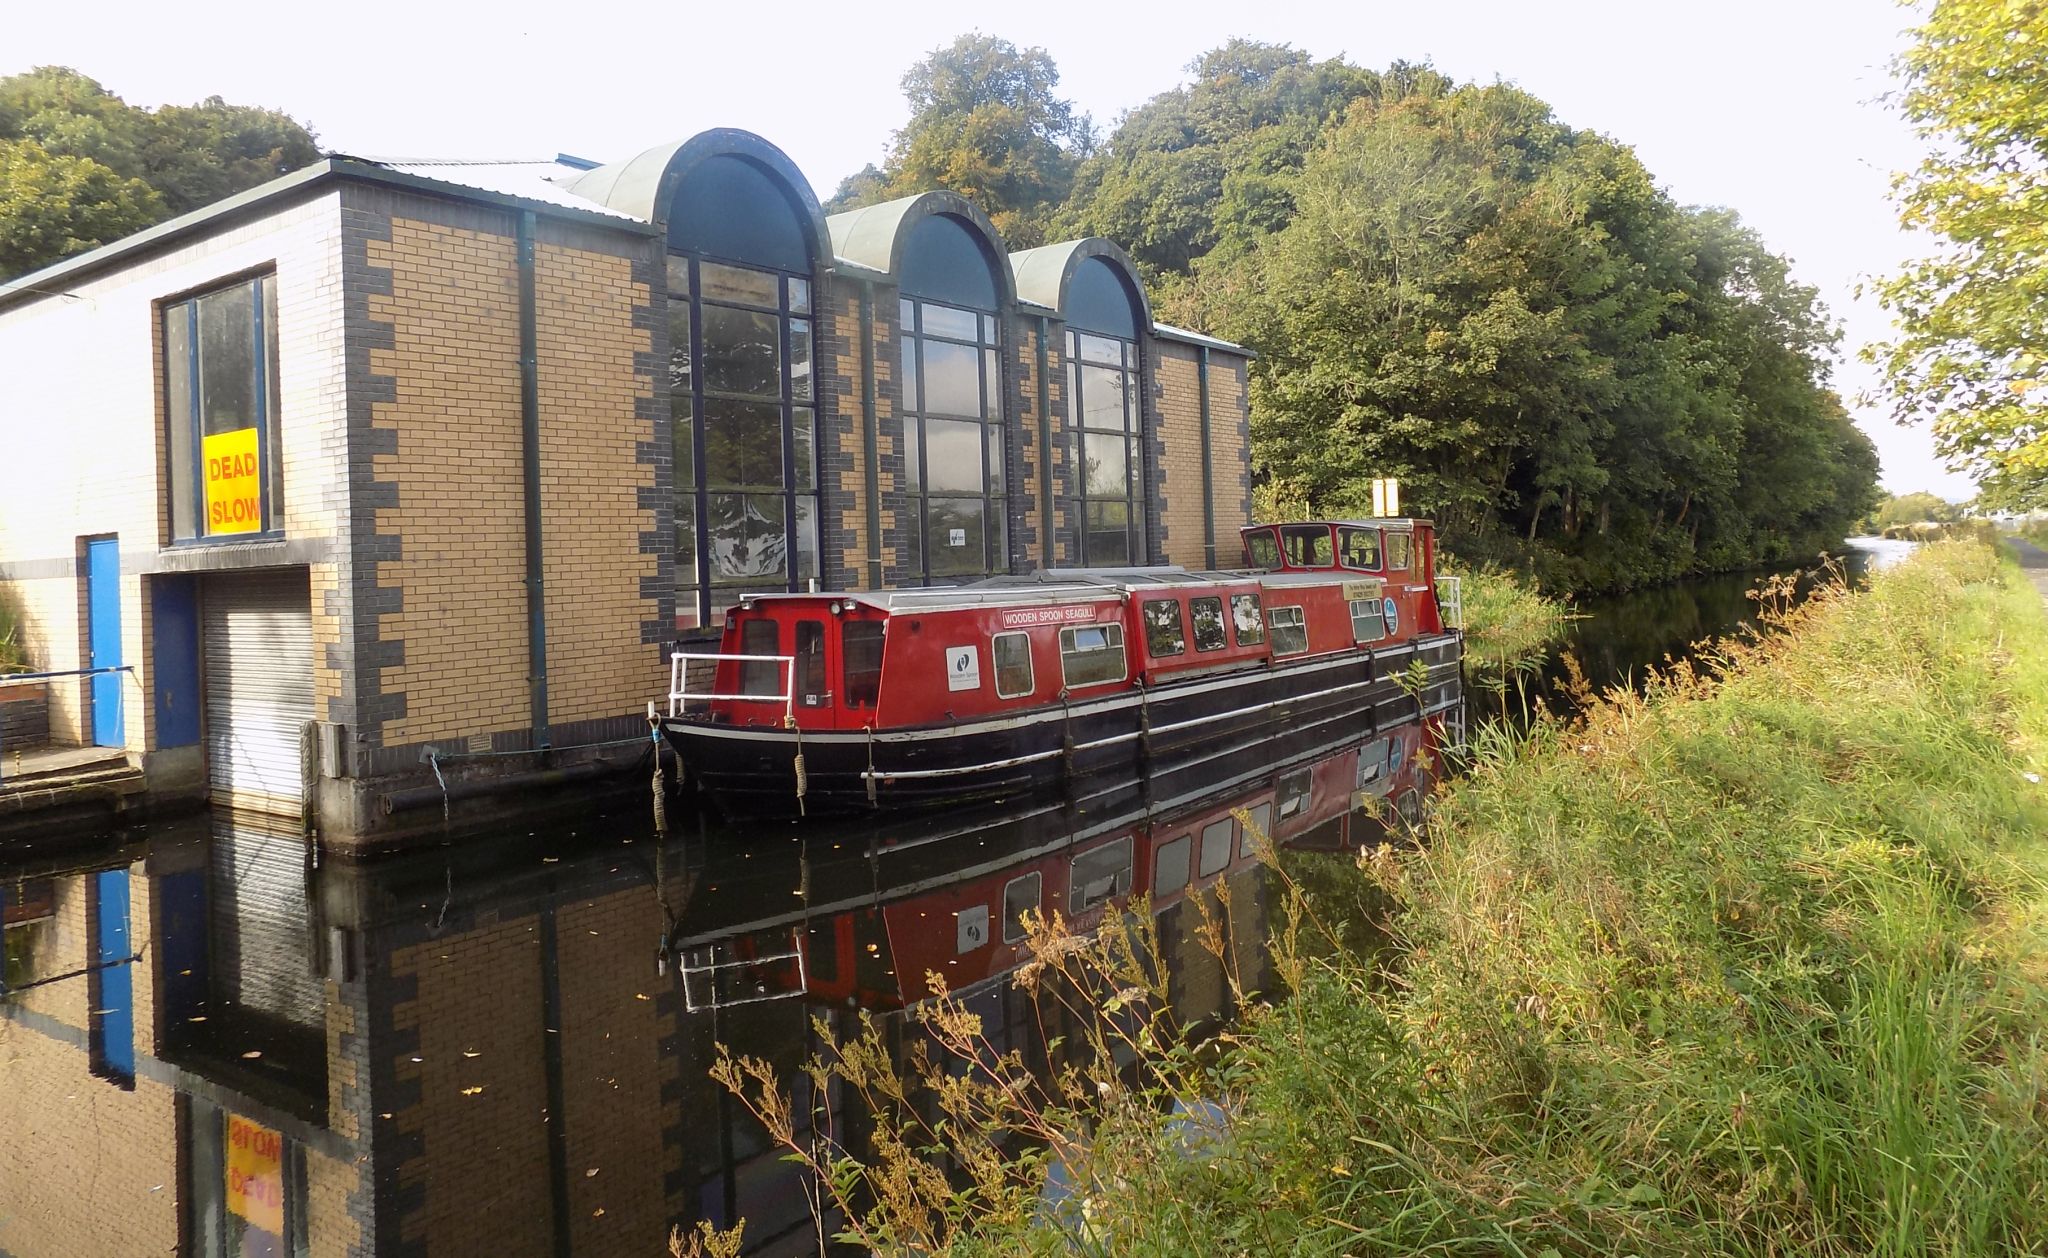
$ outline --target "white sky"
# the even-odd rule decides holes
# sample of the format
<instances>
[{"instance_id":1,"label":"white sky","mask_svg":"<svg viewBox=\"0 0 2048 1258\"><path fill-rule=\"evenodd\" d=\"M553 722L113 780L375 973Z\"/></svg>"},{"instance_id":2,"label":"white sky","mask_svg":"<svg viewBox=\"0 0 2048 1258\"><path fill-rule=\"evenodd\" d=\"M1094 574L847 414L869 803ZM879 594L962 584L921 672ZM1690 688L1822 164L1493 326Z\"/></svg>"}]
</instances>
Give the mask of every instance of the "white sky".
<instances>
[{"instance_id":1,"label":"white sky","mask_svg":"<svg viewBox=\"0 0 2048 1258\"><path fill-rule=\"evenodd\" d=\"M1102 123L1183 80L1188 61L1235 35L1289 44L1379 69L1393 59L1428 60L1457 79L1509 79L1552 103L1562 121L1633 144L1652 173L1682 202L1733 206L1814 285L1847 329L1837 384L1882 452L1886 488L1967 497L1972 485L1936 464L1925 431L1901 429L1855 398L1872 380L1853 352L1887 330L1885 313L1854 293L1859 279L1885 273L1914 251L1887 203L1888 176L1918 159L1918 140L1877 102L1911 12L1887 0L1721 0L1711 5L1612 0L1464 0L1448 4L1181 0L1171 5L1013 1L997 7L904 0L843 4L439 3L368 0L337 7L215 1L173 6L118 0L81 14L62 5L10 5L0 36L0 75L48 63L74 65L134 104L189 103L208 95L283 109L313 126L326 148L374 156L551 157L559 151L611 161L715 125L748 128L784 148L825 198L842 176L877 158L907 112L897 82L911 62L969 28L1049 49L1064 75L1061 90Z\"/></svg>"}]
</instances>

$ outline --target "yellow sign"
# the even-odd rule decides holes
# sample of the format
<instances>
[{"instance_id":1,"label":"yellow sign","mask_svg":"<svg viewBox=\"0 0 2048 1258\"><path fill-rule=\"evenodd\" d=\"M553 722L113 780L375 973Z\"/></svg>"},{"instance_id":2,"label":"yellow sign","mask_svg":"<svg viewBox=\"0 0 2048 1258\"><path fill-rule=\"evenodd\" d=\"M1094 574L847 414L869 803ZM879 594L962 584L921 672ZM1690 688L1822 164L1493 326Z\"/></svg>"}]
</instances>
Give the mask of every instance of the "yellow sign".
<instances>
[{"instance_id":1,"label":"yellow sign","mask_svg":"<svg viewBox=\"0 0 2048 1258\"><path fill-rule=\"evenodd\" d=\"M1343 582L1342 593L1345 598L1352 601L1365 600L1376 600L1383 596L1384 582L1377 577Z\"/></svg>"},{"instance_id":2,"label":"yellow sign","mask_svg":"<svg viewBox=\"0 0 2048 1258\"><path fill-rule=\"evenodd\" d=\"M206 533L210 535L257 532L263 528L257 429L250 427L205 436L201 445L205 467Z\"/></svg>"},{"instance_id":3,"label":"yellow sign","mask_svg":"<svg viewBox=\"0 0 2048 1258\"><path fill-rule=\"evenodd\" d=\"M280 1133L235 1115L228 1115L226 1160L226 1204L229 1212L247 1221L253 1228L281 1237L284 1229L283 1208L282 1141Z\"/></svg>"}]
</instances>

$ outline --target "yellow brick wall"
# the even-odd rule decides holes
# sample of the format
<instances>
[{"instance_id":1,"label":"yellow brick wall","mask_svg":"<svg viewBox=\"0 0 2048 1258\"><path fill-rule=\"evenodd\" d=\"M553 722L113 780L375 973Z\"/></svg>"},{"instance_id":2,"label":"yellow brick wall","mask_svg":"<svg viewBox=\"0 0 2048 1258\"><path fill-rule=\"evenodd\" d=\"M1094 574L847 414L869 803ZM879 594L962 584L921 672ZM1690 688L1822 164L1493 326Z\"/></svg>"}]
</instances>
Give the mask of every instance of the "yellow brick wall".
<instances>
[{"instance_id":1,"label":"yellow brick wall","mask_svg":"<svg viewBox=\"0 0 2048 1258\"><path fill-rule=\"evenodd\" d=\"M1167 562L1194 568L1206 567L1199 364L1194 348L1155 340L1153 344L1163 458L1161 487L1165 500L1162 518Z\"/></svg>"},{"instance_id":2,"label":"yellow brick wall","mask_svg":"<svg viewBox=\"0 0 2048 1258\"><path fill-rule=\"evenodd\" d=\"M825 311L826 319L820 344L831 345L832 361L822 364L823 374L846 382L838 400L840 414L832 414L830 402L820 408L821 432L836 432L832 442L846 463L820 485L827 499L823 507L829 524L834 518L845 539L838 562L847 588L867 589L870 554L866 469L873 456L868 449L863 411L866 385L861 343L860 292L855 284L840 285ZM886 474L881 479L893 482Z\"/></svg>"},{"instance_id":3,"label":"yellow brick wall","mask_svg":"<svg viewBox=\"0 0 2048 1258\"><path fill-rule=\"evenodd\" d=\"M666 690L667 678L658 647L640 644L641 623L657 619L658 602L642 596L642 583L657 576L658 556L641 552L641 537L655 528L654 512L640 508L639 496L655 484L653 466L636 462L637 448L651 441L651 427L635 417L635 400L653 395L654 381L635 369L635 356L651 352L649 329L634 326L634 310L652 300L646 284L635 284L626 258L548 243L544 238L536 247L536 308L550 721L556 723L629 715ZM523 541L513 554L523 559Z\"/></svg>"},{"instance_id":4,"label":"yellow brick wall","mask_svg":"<svg viewBox=\"0 0 2048 1258\"><path fill-rule=\"evenodd\" d=\"M1040 406L1041 388L1037 373L1037 329L1033 323L1021 319L1015 360L1021 405L1011 422L1019 429L1021 461L1016 491L1024 496L1024 525L1033 540L1020 558L1032 566L1045 566L1043 491L1044 452L1040 448Z\"/></svg>"}]
</instances>

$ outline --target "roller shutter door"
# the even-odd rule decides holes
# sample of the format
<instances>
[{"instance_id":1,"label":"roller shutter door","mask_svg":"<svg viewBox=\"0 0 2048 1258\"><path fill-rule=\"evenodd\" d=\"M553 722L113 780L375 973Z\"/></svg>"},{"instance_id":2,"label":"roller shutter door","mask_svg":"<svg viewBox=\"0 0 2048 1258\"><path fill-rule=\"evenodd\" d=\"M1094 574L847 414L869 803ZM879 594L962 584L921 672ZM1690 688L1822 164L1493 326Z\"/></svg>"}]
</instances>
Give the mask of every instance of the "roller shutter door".
<instances>
[{"instance_id":1,"label":"roller shutter door","mask_svg":"<svg viewBox=\"0 0 2048 1258\"><path fill-rule=\"evenodd\" d=\"M313 964L306 872L306 845L294 827L267 830L264 825L216 816L209 859L211 960L215 994L235 1005L306 1028L323 1027L323 986Z\"/></svg>"},{"instance_id":2,"label":"roller shutter door","mask_svg":"<svg viewBox=\"0 0 2048 1258\"><path fill-rule=\"evenodd\" d=\"M204 592L205 717L210 793L215 806L296 817L302 810L301 734L314 715L312 642L308 576L304 569L208 577Z\"/></svg>"}]
</instances>

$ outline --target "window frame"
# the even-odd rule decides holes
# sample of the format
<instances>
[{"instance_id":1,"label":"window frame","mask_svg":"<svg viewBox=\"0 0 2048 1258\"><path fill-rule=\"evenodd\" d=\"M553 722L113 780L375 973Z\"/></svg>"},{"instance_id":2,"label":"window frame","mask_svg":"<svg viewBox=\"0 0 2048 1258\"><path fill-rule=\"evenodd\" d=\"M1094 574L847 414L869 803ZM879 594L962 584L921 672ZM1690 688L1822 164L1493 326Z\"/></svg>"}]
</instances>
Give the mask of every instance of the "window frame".
<instances>
[{"instance_id":1,"label":"window frame","mask_svg":"<svg viewBox=\"0 0 2048 1258\"><path fill-rule=\"evenodd\" d=\"M999 312L911 294L898 295L898 370L909 377L899 383L904 455L916 465L905 467L909 493L915 502L911 580L925 586L1011 573L1014 569L1007 516L1013 478L1010 462L1010 419L1004 383L1006 342ZM934 501L977 499L981 503L982 565L973 571L936 573L930 531ZM980 491L933 490L930 472L928 423L973 423L979 432ZM980 412L976 417L930 409L926 372L927 342L969 348L974 352ZM949 331L925 331L927 306L967 316L975 322L975 339Z\"/></svg>"},{"instance_id":2,"label":"window frame","mask_svg":"<svg viewBox=\"0 0 2048 1258\"><path fill-rule=\"evenodd\" d=\"M1063 687L1069 691L1097 686L1121 683L1129 678L1129 652L1122 624L1114 622L1093 622L1086 624L1061 627L1060 632L1061 675ZM1070 635L1088 629L1098 629L1116 633L1116 646L1122 667L1117 677L1076 683L1070 679L1068 663L1070 655L1079 654L1071 645ZM1091 648L1088 653L1100 653L1108 651L1106 646L1101 648Z\"/></svg>"},{"instance_id":3,"label":"window frame","mask_svg":"<svg viewBox=\"0 0 2048 1258\"><path fill-rule=\"evenodd\" d=\"M794 664L785 665L778 660L739 660L739 685L736 693L746 697L744 701L783 702L782 685L785 667L791 670L790 685L794 685ZM780 656L780 625L773 617L755 616L742 621L739 644L740 654ZM765 627L770 640L766 651L748 640L755 630ZM770 680L770 691L757 691L756 682L760 670L766 670Z\"/></svg>"},{"instance_id":4,"label":"window frame","mask_svg":"<svg viewBox=\"0 0 2048 1258\"><path fill-rule=\"evenodd\" d=\"M1227 649L1230 643L1230 634L1227 626L1227 612L1223 595L1190 596L1187 603L1187 616L1190 638L1197 654ZM1216 624L1219 636L1213 645L1203 646L1200 629L1201 621L1195 613L1196 605L1206 602L1216 605Z\"/></svg>"},{"instance_id":5,"label":"window frame","mask_svg":"<svg viewBox=\"0 0 2048 1258\"><path fill-rule=\"evenodd\" d=\"M1012 889L1028 882L1033 885L1032 907L1039 907L1043 912L1043 877L1041 871L1034 870L1013 877L1005 882L999 903L1002 916L1002 928L1001 939L1007 945L1013 945L1023 942L1028 936L1028 932L1021 923L1021 913L1013 915L1010 911L1010 894Z\"/></svg>"},{"instance_id":6,"label":"window frame","mask_svg":"<svg viewBox=\"0 0 2048 1258\"><path fill-rule=\"evenodd\" d=\"M1387 637L1383 598L1377 598L1347 600L1355 643L1377 642ZM1360 607L1371 607L1370 618L1379 625L1379 632L1367 638L1360 631Z\"/></svg>"},{"instance_id":7,"label":"window frame","mask_svg":"<svg viewBox=\"0 0 2048 1258\"><path fill-rule=\"evenodd\" d=\"M1289 567L1315 569L1336 566L1335 538L1329 525L1285 525L1280 528L1281 554ZM1328 552L1325 558L1296 559L1291 552L1290 543L1297 539L1308 541L1312 551L1317 540Z\"/></svg>"},{"instance_id":8,"label":"window frame","mask_svg":"<svg viewBox=\"0 0 2048 1258\"><path fill-rule=\"evenodd\" d=\"M1208 878L1227 870L1231 863L1236 839L1234 819L1227 815L1203 825L1199 831L1200 839L1197 855L1197 878ZM1212 866L1209 860L1211 849L1211 837L1220 830L1220 841L1215 848L1219 858Z\"/></svg>"},{"instance_id":9,"label":"window frame","mask_svg":"<svg viewBox=\"0 0 2048 1258\"><path fill-rule=\"evenodd\" d=\"M1269 526L1247 532L1244 536L1245 557L1248 564L1256 568L1277 569L1284 567L1284 552L1281 546L1277 529ZM1271 548L1270 560L1260 560L1255 552L1256 544L1262 541Z\"/></svg>"},{"instance_id":10,"label":"window frame","mask_svg":"<svg viewBox=\"0 0 2048 1258\"><path fill-rule=\"evenodd\" d=\"M1383 545L1383 560L1386 572L1411 570L1413 558L1413 532L1407 529L1389 529L1384 532ZM1395 562L1395 544L1399 542L1400 562Z\"/></svg>"},{"instance_id":11,"label":"window frame","mask_svg":"<svg viewBox=\"0 0 2048 1258\"><path fill-rule=\"evenodd\" d=\"M1159 846L1154 853L1151 886L1151 893L1155 901L1164 896L1184 889L1190 882L1194 871L1193 833L1188 831ZM1180 877L1170 885L1162 883L1161 874L1166 865L1167 853L1177 850L1180 863Z\"/></svg>"},{"instance_id":12,"label":"window frame","mask_svg":"<svg viewBox=\"0 0 2048 1258\"><path fill-rule=\"evenodd\" d=\"M1148 659L1172 658L1186 654L1188 647L1188 635L1184 605L1178 596L1163 596L1140 600L1140 618L1145 630L1145 645ZM1162 623L1155 626L1151 619L1151 609L1162 605L1173 608L1173 623L1169 626ZM1154 629L1163 634L1170 628L1178 642L1169 650L1159 650L1154 647Z\"/></svg>"},{"instance_id":13,"label":"window frame","mask_svg":"<svg viewBox=\"0 0 2048 1258\"><path fill-rule=\"evenodd\" d=\"M1100 844L1069 858L1068 917L1078 917L1122 895L1128 895L1135 880L1134 846L1131 834L1125 834L1105 843ZM1121 851L1121 865L1113 872L1111 890L1100 899L1083 904L1084 882L1077 876L1081 862L1100 853ZM1123 880L1121 891L1116 886L1118 875Z\"/></svg>"},{"instance_id":14,"label":"window frame","mask_svg":"<svg viewBox=\"0 0 2048 1258\"><path fill-rule=\"evenodd\" d=\"M1271 653L1274 657L1292 656L1306 654L1309 648L1305 609L1304 605L1286 605L1266 609L1266 627ZM1299 629L1301 634L1301 646L1295 649L1283 651L1280 646L1280 630L1284 628ZM1293 613L1292 622L1283 626L1278 618L1284 613Z\"/></svg>"},{"instance_id":15,"label":"window frame","mask_svg":"<svg viewBox=\"0 0 2048 1258\"><path fill-rule=\"evenodd\" d=\"M1272 832L1273 805L1270 801L1263 800L1245 809L1252 823L1249 827L1241 823L1238 828L1239 834L1239 854L1242 859L1253 855L1253 837L1255 829L1261 840L1270 847L1273 843Z\"/></svg>"},{"instance_id":16,"label":"window frame","mask_svg":"<svg viewBox=\"0 0 2048 1258\"><path fill-rule=\"evenodd\" d=\"M699 251L667 249L664 285L673 332L675 306L680 302L688 312L688 346L670 345L671 369L680 349L689 365L689 416L678 421L673 383L670 398L671 424L688 423L691 467L688 486L673 478L674 528L693 530L688 585L694 588L694 609L685 613L685 574L680 563L675 566L676 619L690 615L692 627L710 625L747 593L799 591L822 573L820 436L824 398L820 386L821 329L812 275L777 267L736 262ZM708 503L714 495L747 501L772 495L780 500L784 574L778 587L763 579L713 577ZM768 315L776 320L777 392L773 398L708 388L704 349L705 306ZM780 487L712 486L707 459L707 413L711 402L775 408L779 411ZM766 306L739 296L704 297L704 266L773 277L777 304ZM807 398L798 396L793 348L798 323L809 337ZM797 411L809 411L808 475L799 476ZM681 262L683 292L677 292L677 264Z\"/></svg>"},{"instance_id":17,"label":"window frame","mask_svg":"<svg viewBox=\"0 0 2048 1258\"><path fill-rule=\"evenodd\" d=\"M879 704L880 686L886 651L886 621L841 619L840 626L841 705L850 710L874 710ZM855 699L852 670L855 660L855 652L850 649L849 632L857 627L871 627L877 631L873 634L874 650L873 684L869 701L861 702ZM864 666L862 672L868 671Z\"/></svg>"},{"instance_id":18,"label":"window frame","mask_svg":"<svg viewBox=\"0 0 2048 1258\"><path fill-rule=\"evenodd\" d=\"M1269 637L1264 615L1263 600L1259 592L1232 593L1230 607L1232 640L1238 648L1261 645L1267 642ZM1243 635L1241 624L1237 617L1240 600L1249 600L1255 613L1254 619L1257 625L1256 635L1248 638Z\"/></svg>"},{"instance_id":19,"label":"window frame","mask_svg":"<svg viewBox=\"0 0 2048 1258\"><path fill-rule=\"evenodd\" d=\"M1146 500L1144 362L1142 345L1133 339L1069 326L1064 343L1069 447L1072 480L1070 500L1076 529L1075 561L1082 567L1143 567L1147 561L1145 519ZM1116 437L1123 442L1125 462L1124 493L1121 497L1090 494L1087 484L1086 446L1089 437ZM1125 559L1113 564L1089 553L1090 506L1122 503L1125 508ZM1087 368L1117 372L1124 389L1122 427L1114 429L1089 422L1087 404ZM1109 364L1082 354L1083 338L1118 345L1120 363Z\"/></svg>"},{"instance_id":20,"label":"window frame","mask_svg":"<svg viewBox=\"0 0 2048 1258\"><path fill-rule=\"evenodd\" d=\"M994 686L997 697L1005 700L1028 697L1035 693L1035 663L1033 659L1031 638L1028 632L1019 630L998 632L990 637L990 655ZM1012 692L1003 689L1003 667L999 653L999 645L1003 639L1023 639L1024 647L1023 661L1027 684L1024 690Z\"/></svg>"},{"instance_id":21,"label":"window frame","mask_svg":"<svg viewBox=\"0 0 2048 1258\"><path fill-rule=\"evenodd\" d=\"M1385 571L1384 531L1374 526L1340 526L1337 550L1339 566L1356 571L1381 572ZM1352 536L1371 536L1372 548L1377 560L1373 565L1356 564L1347 556L1346 543Z\"/></svg>"},{"instance_id":22,"label":"window frame","mask_svg":"<svg viewBox=\"0 0 2048 1258\"><path fill-rule=\"evenodd\" d=\"M155 301L152 331L160 350L160 367L156 373L162 458L168 492L162 507L162 535L170 548L276 542L285 538L281 420L281 340L278 334L278 282L275 266L265 266ZM202 526L205 513L205 418L202 412L204 377L200 332L200 303L245 288L250 289L254 423L256 434L261 522L257 530L237 533L207 533ZM174 364L169 321L182 309L185 321L185 368L189 376L185 389L191 431L182 451L173 426ZM196 532L180 537L178 530L179 486L189 497ZM191 460L189 467L180 467L181 456Z\"/></svg>"}]
</instances>

